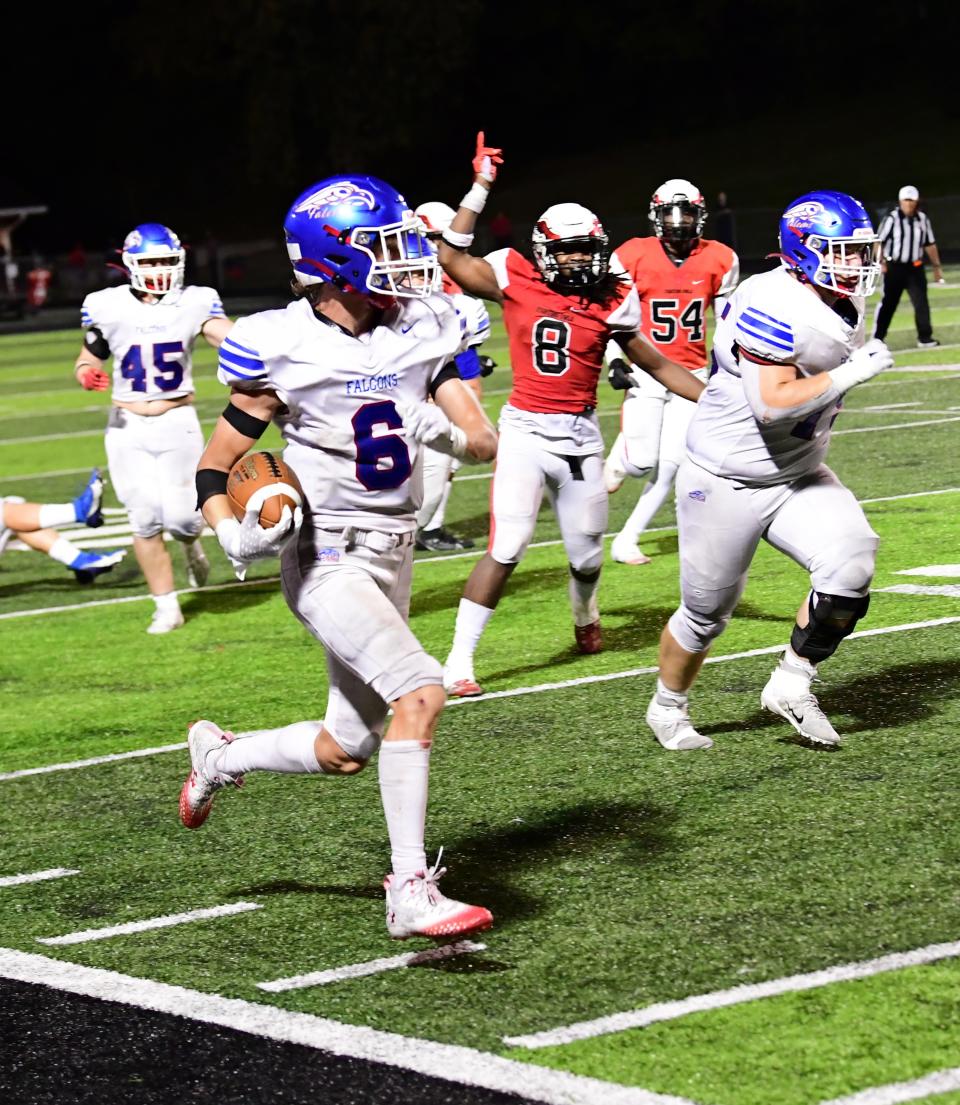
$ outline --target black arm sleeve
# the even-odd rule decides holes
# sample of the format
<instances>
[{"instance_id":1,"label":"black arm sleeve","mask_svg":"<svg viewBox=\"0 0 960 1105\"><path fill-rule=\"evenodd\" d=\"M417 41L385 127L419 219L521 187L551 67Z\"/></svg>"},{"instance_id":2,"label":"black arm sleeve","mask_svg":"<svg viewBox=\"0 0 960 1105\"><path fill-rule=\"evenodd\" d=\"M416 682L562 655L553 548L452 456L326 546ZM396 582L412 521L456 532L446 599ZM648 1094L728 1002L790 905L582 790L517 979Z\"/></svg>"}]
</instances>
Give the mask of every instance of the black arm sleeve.
<instances>
[{"instance_id":1,"label":"black arm sleeve","mask_svg":"<svg viewBox=\"0 0 960 1105\"><path fill-rule=\"evenodd\" d=\"M84 336L84 347L94 356L103 361L109 360L110 354L110 348L105 338L99 328L93 326L88 329Z\"/></svg>"},{"instance_id":2,"label":"black arm sleeve","mask_svg":"<svg viewBox=\"0 0 960 1105\"><path fill-rule=\"evenodd\" d=\"M260 419L242 410L229 402L221 415L238 432L251 439L258 440L270 426L270 421Z\"/></svg>"},{"instance_id":3,"label":"black arm sleeve","mask_svg":"<svg viewBox=\"0 0 960 1105\"><path fill-rule=\"evenodd\" d=\"M435 399L437 391L442 384L448 380L453 379L460 379L459 372L454 362L450 362L442 368L436 376L430 383L428 390L431 398Z\"/></svg>"},{"instance_id":4,"label":"black arm sleeve","mask_svg":"<svg viewBox=\"0 0 960 1105\"><path fill-rule=\"evenodd\" d=\"M197 492L197 509L201 509L206 500L216 495L227 493L228 473L212 469L200 469L196 472L195 481Z\"/></svg>"}]
</instances>

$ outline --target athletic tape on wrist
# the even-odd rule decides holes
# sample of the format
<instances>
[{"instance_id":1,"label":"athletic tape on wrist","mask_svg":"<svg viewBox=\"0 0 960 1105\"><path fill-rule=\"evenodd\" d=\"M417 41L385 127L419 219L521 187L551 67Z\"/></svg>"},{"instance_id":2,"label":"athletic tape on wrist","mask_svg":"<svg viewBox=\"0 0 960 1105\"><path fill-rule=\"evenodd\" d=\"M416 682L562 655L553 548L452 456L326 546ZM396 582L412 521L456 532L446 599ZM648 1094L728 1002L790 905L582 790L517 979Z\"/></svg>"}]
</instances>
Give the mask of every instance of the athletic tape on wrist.
<instances>
[{"instance_id":1,"label":"athletic tape on wrist","mask_svg":"<svg viewBox=\"0 0 960 1105\"><path fill-rule=\"evenodd\" d=\"M460 202L460 206L465 208L477 214L482 212L488 199L489 191L476 181L472 185L470 190L466 193Z\"/></svg>"}]
</instances>

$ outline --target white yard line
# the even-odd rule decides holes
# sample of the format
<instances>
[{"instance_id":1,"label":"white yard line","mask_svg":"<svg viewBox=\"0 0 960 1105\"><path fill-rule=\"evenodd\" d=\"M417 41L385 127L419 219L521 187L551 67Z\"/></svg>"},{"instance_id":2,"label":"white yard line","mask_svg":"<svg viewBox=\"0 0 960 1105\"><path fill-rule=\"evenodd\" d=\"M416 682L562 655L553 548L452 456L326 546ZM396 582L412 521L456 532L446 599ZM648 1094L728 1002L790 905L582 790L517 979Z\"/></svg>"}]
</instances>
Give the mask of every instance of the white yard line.
<instances>
[{"instance_id":1,"label":"white yard line","mask_svg":"<svg viewBox=\"0 0 960 1105\"><path fill-rule=\"evenodd\" d=\"M960 564L933 564L935 565L921 566L900 570L894 573L899 575L933 577L960 577Z\"/></svg>"},{"instance_id":2,"label":"white yard line","mask_svg":"<svg viewBox=\"0 0 960 1105\"><path fill-rule=\"evenodd\" d=\"M383 957L369 961L255 984L259 989L274 993L325 985L351 979L359 978L387 971L418 966L422 964L441 961L460 955L486 950L487 945L466 940L435 948L389 957Z\"/></svg>"},{"instance_id":3,"label":"white yard line","mask_svg":"<svg viewBox=\"0 0 960 1105\"><path fill-rule=\"evenodd\" d=\"M960 597L960 584L946 584L942 585L930 584L923 585L913 584L900 584L874 589L872 593L885 593L949 597Z\"/></svg>"},{"instance_id":4,"label":"white yard line","mask_svg":"<svg viewBox=\"0 0 960 1105\"><path fill-rule=\"evenodd\" d=\"M955 416L935 419L921 420L911 423L896 424L880 426L853 428L832 431L832 436L847 434L873 432L881 432L935 425L960 421L960 416Z\"/></svg>"},{"instance_id":5,"label":"white yard line","mask_svg":"<svg viewBox=\"0 0 960 1105\"><path fill-rule=\"evenodd\" d=\"M62 878L78 874L80 870L63 868L54 868L31 873L0 877L0 887L8 887Z\"/></svg>"},{"instance_id":6,"label":"white yard line","mask_svg":"<svg viewBox=\"0 0 960 1105\"><path fill-rule=\"evenodd\" d=\"M348 1025L313 1015L202 992L12 950L0 949L0 977L34 984L237 1030L254 1036L309 1047L343 1057L384 1064L445 1081L517 1095L551 1105L692 1105L688 1100L514 1061L470 1048L403 1036L363 1026Z\"/></svg>"},{"instance_id":7,"label":"white yard line","mask_svg":"<svg viewBox=\"0 0 960 1105\"><path fill-rule=\"evenodd\" d=\"M960 1089L960 1068L952 1068L939 1071L912 1081L889 1084L871 1088L851 1095L822 1102L821 1105L895 1105L945 1093Z\"/></svg>"},{"instance_id":8,"label":"white yard line","mask_svg":"<svg viewBox=\"0 0 960 1105\"><path fill-rule=\"evenodd\" d=\"M82 468L59 470L9 476L3 475L3 486L13 482L27 481L71 475L90 472L90 465Z\"/></svg>"},{"instance_id":9,"label":"white yard line","mask_svg":"<svg viewBox=\"0 0 960 1105\"><path fill-rule=\"evenodd\" d=\"M476 697L448 700L447 708L461 707L498 699L522 696L654 674L659 669L651 666L610 673L579 677L573 679L487 693ZM183 750L187 747L185 742L165 746L112 754L75 761L0 773L0 782L36 775L47 774L124 760ZM960 616L955 616L859 631L850 634L848 640L955 624L960 623ZM779 653L785 648L785 642L774 645L721 656L708 657L705 664L717 664L748 658Z\"/></svg>"},{"instance_id":10,"label":"white yard line","mask_svg":"<svg viewBox=\"0 0 960 1105\"><path fill-rule=\"evenodd\" d=\"M84 930L55 937L36 938L37 942L50 946L60 946L71 945L110 938L119 935L124 935L165 928L198 921L244 913L263 908L260 904L243 901L226 905L201 909L100 928Z\"/></svg>"},{"instance_id":11,"label":"white yard line","mask_svg":"<svg viewBox=\"0 0 960 1105\"><path fill-rule=\"evenodd\" d=\"M960 941L933 945L910 951L806 973L694 996L674 1001L657 1003L644 1008L616 1014L532 1034L503 1038L506 1044L532 1049L561 1045L675 1019L691 1014L722 1008L788 993L811 990L836 983L866 978L882 973L918 966L960 956Z\"/></svg>"}]
</instances>

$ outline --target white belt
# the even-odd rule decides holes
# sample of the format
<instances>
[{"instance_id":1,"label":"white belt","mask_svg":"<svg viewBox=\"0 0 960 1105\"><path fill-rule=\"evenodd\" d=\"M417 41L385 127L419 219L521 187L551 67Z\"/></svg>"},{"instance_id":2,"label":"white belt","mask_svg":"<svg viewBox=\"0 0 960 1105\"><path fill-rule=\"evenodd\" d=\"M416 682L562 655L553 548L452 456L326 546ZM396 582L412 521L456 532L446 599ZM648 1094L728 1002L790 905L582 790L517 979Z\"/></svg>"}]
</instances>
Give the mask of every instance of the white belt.
<instances>
[{"instance_id":1,"label":"white belt","mask_svg":"<svg viewBox=\"0 0 960 1105\"><path fill-rule=\"evenodd\" d=\"M389 534L378 531L360 529L354 526L349 526L339 530L321 530L325 533L336 533L343 541L347 549L358 546L363 546L382 553L413 544L415 536L414 530L399 534Z\"/></svg>"}]
</instances>

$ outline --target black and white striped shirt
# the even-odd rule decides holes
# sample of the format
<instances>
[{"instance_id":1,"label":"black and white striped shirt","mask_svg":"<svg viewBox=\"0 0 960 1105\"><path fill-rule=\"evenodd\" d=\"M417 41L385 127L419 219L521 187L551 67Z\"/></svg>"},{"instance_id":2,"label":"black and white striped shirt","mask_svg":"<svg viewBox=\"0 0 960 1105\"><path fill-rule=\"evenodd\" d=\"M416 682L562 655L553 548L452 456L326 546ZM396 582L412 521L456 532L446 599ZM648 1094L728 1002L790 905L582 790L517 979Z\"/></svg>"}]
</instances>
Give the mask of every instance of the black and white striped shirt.
<instances>
[{"instance_id":1,"label":"black and white striped shirt","mask_svg":"<svg viewBox=\"0 0 960 1105\"><path fill-rule=\"evenodd\" d=\"M926 214L919 212L908 218L898 207L886 215L880 224L878 235L881 240L884 259L888 261L911 264L922 260L924 256L924 247L935 244L932 225Z\"/></svg>"}]
</instances>

